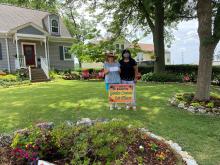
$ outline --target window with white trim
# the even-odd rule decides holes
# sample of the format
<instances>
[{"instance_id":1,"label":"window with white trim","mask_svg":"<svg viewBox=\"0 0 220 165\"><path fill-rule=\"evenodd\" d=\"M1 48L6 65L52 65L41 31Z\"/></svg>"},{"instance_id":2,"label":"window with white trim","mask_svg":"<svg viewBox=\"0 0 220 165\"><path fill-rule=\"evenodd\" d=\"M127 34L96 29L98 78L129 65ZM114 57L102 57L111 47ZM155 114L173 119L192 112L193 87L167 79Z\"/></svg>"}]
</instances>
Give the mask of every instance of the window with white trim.
<instances>
[{"instance_id":1,"label":"window with white trim","mask_svg":"<svg viewBox=\"0 0 220 165\"><path fill-rule=\"evenodd\" d=\"M64 57L64 60L72 60L72 54L70 52L70 47L64 46L63 49L64 54L63 52Z\"/></svg>"},{"instance_id":2,"label":"window with white trim","mask_svg":"<svg viewBox=\"0 0 220 165\"><path fill-rule=\"evenodd\" d=\"M58 20L54 19L52 19L51 24L51 29L52 33L58 33L59 31L59 25Z\"/></svg>"},{"instance_id":3,"label":"window with white trim","mask_svg":"<svg viewBox=\"0 0 220 165\"><path fill-rule=\"evenodd\" d=\"M121 45L117 44L116 45L116 51L117 51L121 48L119 46Z\"/></svg>"},{"instance_id":4,"label":"window with white trim","mask_svg":"<svg viewBox=\"0 0 220 165\"><path fill-rule=\"evenodd\" d=\"M124 50L124 44L121 44L121 50Z\"/></svg>"}]
</instances>

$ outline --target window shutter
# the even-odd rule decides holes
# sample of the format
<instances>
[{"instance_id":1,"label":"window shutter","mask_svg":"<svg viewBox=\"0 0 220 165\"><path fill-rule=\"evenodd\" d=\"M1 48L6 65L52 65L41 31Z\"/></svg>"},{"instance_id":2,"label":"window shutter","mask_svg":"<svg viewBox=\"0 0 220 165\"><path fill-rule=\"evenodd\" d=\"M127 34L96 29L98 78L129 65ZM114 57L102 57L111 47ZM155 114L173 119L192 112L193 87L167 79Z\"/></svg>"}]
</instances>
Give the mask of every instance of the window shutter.
<instances>
[{"instance_id":1,"label":"window shutter","mask_svg":"<svg viewBox=\"0 0 220 165\"><path fill-rule=\"evenodd\" d=\"M0 60L4 59L3 58L2 49L2 44L0 42Z\"/></svg>"},{"instance_id":2,"label":"window shutter","mask_svg":"<svg viewBox=\"0 0 220 165\"><path fill-rule=\"evenodd\" d=\"M64 57L63 46L59 46L60 56L60 60L64 60Z\"/></svg>"}]
</instances>

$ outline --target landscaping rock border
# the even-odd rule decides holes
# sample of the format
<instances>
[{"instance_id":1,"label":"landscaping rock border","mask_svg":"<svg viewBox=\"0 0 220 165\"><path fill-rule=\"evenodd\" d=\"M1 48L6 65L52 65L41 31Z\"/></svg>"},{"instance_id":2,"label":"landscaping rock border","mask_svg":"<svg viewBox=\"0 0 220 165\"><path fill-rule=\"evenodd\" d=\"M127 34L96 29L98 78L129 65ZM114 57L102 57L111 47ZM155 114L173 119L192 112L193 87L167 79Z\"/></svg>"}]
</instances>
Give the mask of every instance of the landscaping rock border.
<instances>
[{"instance_id":1,"label":"landscaping rock border","mask_svg":"<svg viewBox=\"0 0 220 165\"><path fill-rule=\"evenodd\" d=\"M193 113L202 114L207 115L220 116L220 107L216 108L217 107L213 108L209 108L202 106L195 107L190 105L187 105L183 102L181 102L175 98L175 96L173 97L172 98L168 100L171 105L174 106L175 106L183 110Z\"/></svg>"},{"instance_id":2,"label":"landscaping rock border","mask_svg":"<svg viewBox=\"0 0 220 165\"><path fill-rule=\"evenodd\" d=\"M144 133L150 137L163 142L169 146L171 147L171 149L179 155L185 161L186 165L198 165L195 159L191 156L190 156L188 152L182 150L182 148L176 143L171 140L169 140L169 141L160 136L154 134L147 129L145 128L140 128L139 130ZM103 118L94 120L92 120L89 118L83 118L76 122L68 121L64 122L69 126L73 126L75 125L80 126L78 125L90 126L94 125L96 123L104 123L112 121L123 121L120 119L115 118L111 120ZM23 129L14 132L13 135L0 135L0 147L4 147L10 145L12 142L12 140L15 135L15 134L20 133L20 134L27 133L27 129ZM50 130L53 129L54 125L54 123L52 122L43 122L45 123L40 123L36 124L36 127L38 127L42 129L46 129ZM132 127L132 125L127 126L130 127ZM51 165L53 165L52 163Z\"/></svg>"}]
</instances>

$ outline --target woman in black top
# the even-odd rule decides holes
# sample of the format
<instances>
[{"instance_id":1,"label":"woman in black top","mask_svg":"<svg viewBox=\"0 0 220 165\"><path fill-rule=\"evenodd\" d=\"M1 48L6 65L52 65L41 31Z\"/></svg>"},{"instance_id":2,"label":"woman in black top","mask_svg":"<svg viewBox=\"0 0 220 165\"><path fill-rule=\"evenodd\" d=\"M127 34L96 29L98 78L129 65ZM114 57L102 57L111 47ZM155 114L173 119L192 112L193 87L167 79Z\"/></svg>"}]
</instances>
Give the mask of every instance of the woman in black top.
<instances>
[{"instance_id":1,"label":"woman in black top","mask_svg":"<svg viewBox=\"0 0 220 165\"><path fill-rule=\"evenodd\" d=\"M122 84L133 84L134 86L134 96L132 106L133 110L136 110L136 96L135 83L137 82L138 70L137 64L135 60L131 57L131 54L129 50L125 49L122 53L122 58L119 62L120 64L121 72L120 77L121 75ZM126 109L129 110L131 105L127 104Z\"/></svg>"}]
</instances>

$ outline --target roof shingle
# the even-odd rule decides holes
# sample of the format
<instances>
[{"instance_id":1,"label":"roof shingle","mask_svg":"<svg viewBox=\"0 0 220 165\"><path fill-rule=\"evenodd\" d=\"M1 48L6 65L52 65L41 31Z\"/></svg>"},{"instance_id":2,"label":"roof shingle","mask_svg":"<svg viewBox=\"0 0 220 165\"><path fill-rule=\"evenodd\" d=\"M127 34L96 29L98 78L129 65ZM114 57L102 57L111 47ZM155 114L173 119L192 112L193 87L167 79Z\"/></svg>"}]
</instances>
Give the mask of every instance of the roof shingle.
<instances>
[{"instance_id":1,"label":"roof shingle","mask_svg":"<svg viewBox=\"0 0 220 165\"><path fill-rule=\"evenodd\" d=\"M48 15L50 15L50 13L48 12L37 10L30 9L26 8L19 7L5 4L0 4L0 32L5 33L9 32L10 30L27 23L31 22L39 26L43 29L46 30L44 27L43 23L43 19ZM61 37L68 37L70 38L71 36L65 26L61 18L60 21L61 19L60 23L61 29L60 33Z\"/></svg>"}]
</instances>

